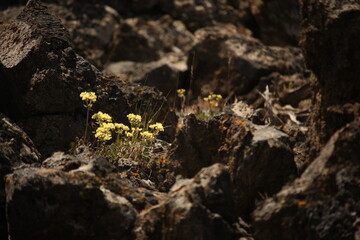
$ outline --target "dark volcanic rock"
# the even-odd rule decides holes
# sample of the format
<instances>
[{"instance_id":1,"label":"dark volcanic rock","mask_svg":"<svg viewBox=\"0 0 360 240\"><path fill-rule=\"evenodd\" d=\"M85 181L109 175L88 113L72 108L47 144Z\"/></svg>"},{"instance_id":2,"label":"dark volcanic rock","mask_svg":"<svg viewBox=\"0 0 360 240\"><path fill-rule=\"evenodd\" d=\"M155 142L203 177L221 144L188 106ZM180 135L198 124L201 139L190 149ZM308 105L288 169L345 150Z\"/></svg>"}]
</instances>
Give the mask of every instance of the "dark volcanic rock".
<instances>
[{"instance_id":1,"label":"dark volcanic rock","mask_svg":"<svg viewBox=\"0 0 360 240\"><path fill-rule=\"evenodd\" d=\"M292 183L285 187L277 194L272 198L266 199L253 214L254 226L257 230L257 235L256 239L272 240L285 239L311 239L318 240L357 239L359 235L360 225L359 226L360 208L360 165L359 161L360 157L358 150L360 146L360 119L357 119L334 134L321 152L318 158L314 160L302 175Z\"/></svg>"},{"instance_id":2,"label":"dark volcanic rock","mask_svg":"<svg viewBox=\"0 0 360 240\"><path fill-rule=\"evenodd\" d=\"M220 23L231 23L240 27L241 29L241 20L246 16L246 12L241 11L235 8L226 1L208 0L201 0L197 1L187 0L184 1L180 0L161 0L161 6L162 10L168 13L176 19L178 19L185 23L185 24L189 30L194 31L200 28L208 26L212 26L219 22Z\"/></svg>"},{"instance_id":3,"label":"dark volcanic rock","mask_svg":"<svg viewBox=\"0 0 360 240\"><path fill-rule=\"evenodd\" d=\"M158 60L169 53L186 53L191 49L194 40L192 35L185 27L181 21L175 21L170 17L166 15L160 18L147 20L139 18L134 18L126 19L121 22L121 28L115 35L110 48L108 60L113 62L120 61L124 61L149 62Z\"/></svg>"},{"instance_id":4,"label":"dark volcanic rock","mask_svg":"<svg viewBox=\"0 0 360 240\"><path fill-rule=\"evenodd\" d=\"M300 30L301 25L300 0L279 0L275 1L257 0L251 0L251 12L255 19L258 27L258 34L261 41L268 45L274 45L283 46L290 45L297 46Z\"/></svg>"},{"instance_id":5,"label":"dark volcanic rock","mask_svg":"<svg viewBox=\"0 0 360 240\"><path fill-rule=\"evenodd\" d=\"M221 119L226 135L225 142L219 149L219 153L220 159L226 158L234 188L235 210L239 216L247 220L250 214L255 207L256 202L276 193L289 181L297 175L297 169L294 160L294 155L288 143L288 136L272 127L255 125L245 119L237 117L225 118Z\"/></svg>"},{"instance_id":6,"label":"dark volcanic rock","mask_svg":"<svg viewBox=\"0 0 360 240\"><path fill-rule=\"evenodd\" d=\"M84 117L85 111L79 95L83 91L93 91L97 93L98 99L94 106L94 111L101 111L109 113L115 121L126 122L126 116L132 106L137 106L141 102L152 102L151 104L158 106L156 110L162 109L158 117L162 118L169 113L163 108L165 100L160 93L151 89L135 85L126 84L115 78L108 78L103 75L94 67L81 57L77 55L71 47L70 36L60 21L48 13L46 8L35 1L30 1L14 22L0 26L0 73L2 73L0 93L1 99L0 111L6 114L21 125L30 136L40 151L46 155L58 150L68 150L70 142L83 134L85 121Z\"/></svg>"},{"instance_id":7,"label":"dark volcanic rock","mask_svg":"<svg viewBox=\"0 0 360 240\"><path fill-rule=\"evenodd\" d=\"M147 63L143 63L128 61L123 61L109 64L104 70L112 74L120 75L122 79L126 81L144 84L145 85L153 86L162 91L165 96L173 96L175 90L179 88L179 80L184 73L187 69L187 58L181 54L177 56L171 54L168 56L166 56L157 61Z\"/></svg>"},{"instance_id":8,"label":"dark volcanic rock","mask_svg":"<svg viewBox=\"0 0 360 240\"><path fill-rule=\"evenodd\" d=\"M52 169L31 169L16 170L12 175L8 176L9 180L6 188L7 200L7 215L10 238L15 240L28 239L124 239L132 239L131 232L136 216L136 211L128 201L123 197L116 195L112 192L101 186L101 181L92 175L81 172L66 173Z\"/></svg>"},{"instance_id":9,"label":"dark volcanic rock","mask_svg":"<svg viewBox=\"0 0 360 240\"><path fill-rule=\"evenodd\" d=\"M211 91L225 95L231 94L240 95L246 93L256 86L261 78L274 72L278 72L284 75L289 75L303 72L305 67L301 51L297 48L289 47L285 48L279 47L269 47L264 45L258 40L237 33L235 29L227 26L218 26L199 30L195 33L196 43L191 52L188 63L189 69L193 69L193 74L191 75L192 87L196 95L206 95Z\"/></svg>"},{"instance_id":10,"label":"dark volcanic rock","mask_svg":"<svg viewBox=\"0 0 360 240\"><path fill-rule=\"evenodd\" d=\"M210 167L203 169L192 179L179 180L170 190L168 200L144 211L138 217L135 231L138 239L176 239L180 240L185 239L236 239L236 233L231 225L235 220L235 216L232 210L233 203L231 199L232 190L229 175L225 168L220 164L215 164Z\"/></svg>"},{"instance_id":11,"label":"dark volcanic rock","mask_svg":"<svg viewBox=\"0 0 360 240\"><path fill-rule=\"evenodd\" d=\"M312 113L310 126L311 130L309 135L311 152L308 160L312 160L335 131L347 123L351 122L359 110L355 103L360 101L360 93L359 68L360 60L359 55L360 47L359 43L360 39L360 1L342 0L335 1L315 0L303 1L302 11L303 17L301 42L308 67L313 71L317 78L313 80L315 86L314 107Z\"/></svg>"},{"instance_id":12,"label":"dark volcanic rock","mask_svg":"<svg viewBox=\"0 0 360 240\"><path fill-rule=\"evenodd\" d=\"M27 165L39 165L41 160L41 156L35 148L31 140L23 130L22 130L16 125L10 122L10 120L2 114L0 114L0 239L7 239L7 225L5 213L5 201L6 203L5 194L5 175L11 173L14 169L26 166Z\"/></svg>"},{"instance_id":13,"label":"dark volcanic rock","mask_svg":"<svg viewBox=\"0 0 360 240\"><path fill-rule=\"evenodd\" d=\"M225 115L207 122L197 120L193 114L185 119L185 125L179 132L173 145L172 153L170 157L175 161L179 162L181 174L188 177L194 176L202 167L206 167L216 162L226 164L229 168L232 182L234 186L235 211L238 216L248 219L251 212L255 206L255 202L269 195L277 193L291 178L296 176L297 171L292 150L288 145L287 135L269 126L261 126L252 124L251 122L242 117L234 115Z\"/></svg>"},{"instance_id":14,"label":"dark volcanic rock","mask_svg":"<svg viewBox=\"0 0 360 240\"><path fill-rule=\"evenodd\" d=\"M114 37L120 30L120 24L121 18L117 11L110 7L104 4L93 4L86 1L80 2L76 1L70 4L68 1L57 1L56 5L52 3L47 4L50 13L59 18L69 32L72 42L73 49L80 55L93 64L98 68L102 69L108 60L108 56Z\"/></svg>"},{"instance_id":15,"label":"dark volcanic rock","mask_svg":"<svg viewBox=\"0 0 360 240\"><path fill-rule=\"evenodd\" d=\"M207 167L218 161L217 155L219 147L223 141L221 126L218 121L214 120L207 122L199 120L193 114L186 117L184 121L184 126L177 134L174 142L172 146L171 158L179 162L181 169L181 174L186 177L192 177L204 167Z\"/></svg>"}]
</instances>

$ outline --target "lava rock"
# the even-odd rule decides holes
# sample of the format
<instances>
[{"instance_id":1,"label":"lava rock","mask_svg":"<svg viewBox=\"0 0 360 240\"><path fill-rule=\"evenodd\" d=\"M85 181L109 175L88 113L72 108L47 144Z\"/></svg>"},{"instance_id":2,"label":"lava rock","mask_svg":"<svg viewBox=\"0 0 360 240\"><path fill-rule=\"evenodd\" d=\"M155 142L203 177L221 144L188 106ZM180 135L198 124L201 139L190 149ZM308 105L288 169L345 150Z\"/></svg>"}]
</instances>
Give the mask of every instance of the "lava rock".
<instances>
[{"instance_id":1,"label":"lava rock","mask_svg":"<svg viewBox=\"0 0 360 240\"><path fill-rule=\"evenodd\" d=\"M253 38L237 33L235 28L224 26L216 26L201 29L195 32L196 43L190 54L188 62L188 68L193 70L191 78L193 82L191 83L193 91L198 95L206 96L211 91L225 95L232 94L239 95L247 93L257 85L261 77L267 76L271 73L276 72L286 75L290 75L303 72L305 68L303 57L300 49L292 47L269 47L264 45L259 41Z\"/></svg>"},{"instance_id":2,"label":"lava rock","mask_svg":"<svg viewBox=\"0 0 360 240\"><path fill-rule=\"evenodd\" d=\"M30 168L16 171L12 175L8 175L9 180L6 187L7 201L7 214L9 234L11 239L107 239L132 239L130 233L136 218L136 211L128 201L123 197L117 195L102 186L100 181L92 176L81 172L76 173L67 173L53 169L39 169Z\"/></svg>"},{"instance_id":3,"label":"lava rock","mask_svg":"<svg viewBox=\"0 0 360 240\"><path fill-rule=\"evenodd\" d=\"M174 96L175 90L179 88L179 80L180 76L184 74L187 69L187 57L181 55L179 56L174 55L170 54L169 56L166 56L157 61L146 63L133 62L129 61L124 61L112 63L108 65L105 69L106 72L113 74L120 75L122 79L129 82L140 83L146 85L155 87L161 91L166 96L169 98Z\"/></svg>"},{"instance_id":4,"label":"lava rock","mask_svg":"<svg viewBox=\"0 0 360 240\"><path fill-rule=\"evenodd\" d=\"M287 46L289 45L294 46L298 46L298 44L301 26L301 19L300 0L279 0L275 1L257 0L251 0L251 12L255 19L258 27L258 31L256 32L259 36L260 40L267 45Z\"/></svg>"},{"instance_id":5,"label":"lava rock","mask_svg":"<svg viewBox=\"0 0 360 240\"><path fill-rule=\"evenodd\" d=\"M160 6L163 11L170 14L173 18L181 20L186 25L189 30L193 32L200 28L208 26L214 26L217 22L224 23L230 23L236 25L240 28L242 27L241 23L242 19L246 17L246 12L241 11L235 8L226 1L208 0L201 0L197 1L189 0L184 1L182 0L161 0Z\"/></svg>"},{"instance_id":6,"label":"lava rock","mask_svg":"<svg viewBox=\"0 0 360 240\"><path fill-rule=\"evenodd\" d=\"M187 177L193 177L201 168L206 167L214 163L222 163L228 166L234 188L233 197L235 200L235 210L236 214L246 220L248 220L252 211L255 207L255 203L265 197L276 193L289 181L297 176L297 169L294 160L294 154L289 145L288 135L278 130L273 127L256 125L247 119L236 115L235 113L223 115L217 119L213 119L208 122L201 121L196 119L195 115L191 115L186 118L184 122L184 127L179 131L173 144L171 152L169 157L180 164L180 173Z\"/></svg>"},{"instance_id":7,"label":"lava rock","mask_svg":"<svg viewBox=\"0 0 360 240\"><path fill-rule=\"evenodd\" d=\"M119 33L121 24L121 17L117 11L104 3L94 4L85 1L81 3L77 1L70 3L66 1L56 1L56 3L47 3L48 11L59 19L69 32L72 42L73 49L91 63L99 69L103 69L108 60L108 54L111 50L111 46L113 43L115 35Z\"/></svg>"},{"instance_id":8,"label":"lava rock","mask_svg":"<svg viewBox=\"0 0 360 240\"><path fill-rule=\"evenodd\" d=\"M356 116L359 109L355 106L353 106L355 110L351 115L346 113L349 108L346 104L353 104L360 102L360 84L358 80L360 58L356 53L360 51L360 47L358 43L360 39L360 3L356 1L345 0L329 1L322 0L320 1L311 0L303 2L302 7L303 20L302 24L301 45L303 49L307 65L315 74L313 82L315 92L313 100L314 107L310 119L309 144L309 162L314 159L327 141L336 131L346 124L353 121Z\"/></svg>"},{"instance_id":9,"label":"lava rock","mask_svg":"<svg viewBox=\"0 0 360 240\"><path fill-rule=\"evenodd\" d=\"M181 169L180 173L184 176L189 178L194 176L204 167L208 167L214 163L219 162L217 156L218 149L223 141L221 127L218 121L214 120L210 120L209 122L198 120L195 115L191 114L184 119L184 125L181 130L177 134L175 140L172 145L172 148L170 152L170 158L179 163Z\"/></svg>"},{"instance_id":10,"label":"lava rock","mask_svg":"<svg viewBox=\"0 0 360 240\"><path fill-rule=\"evenodd\" d=\"M11 173L14 169L21 168L28 166L39 166L41 161L41 156L35 148L33 143L26 133L20 128L15 124L11 122L9 118L2 114L0 114L0 239L7 239L7 224L5 210L6 197L5 196L5 175Z\"/></svg>"},{"instance_id":11,"label":"lava rock","mask_svg":"<svg viewBox=\"0 0 360 240\"><path fill-rule=\"evenodd\" d=\"M166 99L158 91L137 85L125 83L114 77L106 77L87 61L75 53L71 46L70 34L58 20L48 12L47 8L35 0L31 0L14 22L0 26L0 72L2 76L0 83L0 111L6 114L19 124L30 136L41 153L48 157L55 151L64 151L69 149L69 144L84 133L86 111L79 96L82 91L94 91L98 98L92 110L106 112L112 116L115 121L127 123L126 114L130 112L131 107L140 111L146 109L153 109L149 106L158 106L155 110L159 112L159 118L165 119L168 114L165 103ZM148 108L138 107L142 103L147 103ZM173 121L165 120L165 124L174 125ZM171 132L167 137L171 139Z\"/></svg>"},{"instance_id":12,"label":"lava rock","mask_svg":"<svg viewBox=\"0 0 360 240\"><path fill-rule=\"evenodd\" d=\"M135 230L136 235L136 239L220 239L236 239L236 234L235 230L231 225L235 219L232 209L233 204L231 198L232 191L229 174L222 164L215 164L210 167L202 169L193 179L178 180L176 184L172 187L168 195L168 199L157 205L142 212L138 217Z\"/></svg>"},{"instance_id":13,"label":"lava rock","mask_svg":"<svg viewBox=\"0 0 360 240\"><path fill-rule=\"evenodd\" d=\"M192 48L194 40L192 35L180 21L174 21L169 15L165 15L157 19L148 19L134 18L126 19L121 22L121 28L114 37L109 51L108 62L125 61L150 62L159 60L170 53L187 53Z\"/></svg>"},{"instance_id":14,"label":"lava rock","mask_svg":"<svg viewBox=\"0 0 360 240\"><path fill-rule=\"evenodd\" d=\"M264 239L268 240L277 239L293 239L297 238L304 239L330 240L334 239L353 239L359 234L360 198L360 169L358 148L360 147L360 119L357 119L334 134L319 155L310 165L301 176L292 183L286 186L277 194L273 197L265 200L253 213L253 225L257 230L257 234L256 239Z\"/></svg>"}]
</instances>

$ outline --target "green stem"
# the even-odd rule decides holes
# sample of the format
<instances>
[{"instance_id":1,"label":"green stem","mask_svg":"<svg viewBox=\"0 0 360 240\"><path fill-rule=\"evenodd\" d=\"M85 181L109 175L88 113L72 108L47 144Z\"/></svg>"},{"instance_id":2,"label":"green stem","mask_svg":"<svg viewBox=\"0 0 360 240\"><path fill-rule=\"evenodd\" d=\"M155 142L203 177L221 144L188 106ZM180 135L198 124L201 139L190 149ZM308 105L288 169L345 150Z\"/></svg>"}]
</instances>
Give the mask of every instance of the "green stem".
<instances>
[{"instance_id":1,"label":"green stem","mask_svg":"<svg viewBox=\"0 0 360 240\"><path fill-rule=\"evenodd\" d=\"M87 109L86 124L84 136L84 143L88 142L87 141L87 133L89 122L89 116L90 108L88 105Z\"/></svg>"}]
</instances>

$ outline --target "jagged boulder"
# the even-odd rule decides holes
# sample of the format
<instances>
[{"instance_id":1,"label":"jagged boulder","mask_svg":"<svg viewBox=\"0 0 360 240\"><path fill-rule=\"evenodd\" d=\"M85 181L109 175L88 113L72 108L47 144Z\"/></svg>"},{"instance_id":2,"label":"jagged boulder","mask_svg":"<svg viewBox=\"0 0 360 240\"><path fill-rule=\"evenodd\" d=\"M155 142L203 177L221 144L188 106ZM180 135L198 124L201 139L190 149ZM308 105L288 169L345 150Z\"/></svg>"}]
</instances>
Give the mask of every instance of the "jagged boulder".
<instances>
[{"instance_id":1,"label":"jagged boulder","mask_svg":"<svg viewBox=\"0 0 360 240\"><path fill-rule=\"evenodd\" d=\"M153 86L160 90L163 94L169 98L174 96L175 91L179 88L179 80L183 74L187 71L187 57L181 54L177 56L172 54L168 55L170 56L166 56L157 61L145 63L134 62L130 61L123 61L119 62L111 63L105 68L105 71L112 74L116 74L126 81L144 84L144 85Z\"/></svg>"},{"instance_id":2,"label":"jagged boulder","mask_svg":"<svg viewBox=\"0 0 360 240\"><path fill-rule=\"evenodd\" d=\"M131 235L131 231L136 218L136 211L129 202L125 198L115 194L101 185L101 180L97 177L80 171L67 173L53 169L29 168L16 171L7 177L8 181L6 188L7 200L7 207L6 205L9 234L10 239L107 239L132 239Z\"/></svg>"},{"instance_id":3,"label":"jagged boulder","mask_svg":"<svg viewBox=\"0 0 360 240\"><path fill-rule=\"evenodd\" d=\"M7 239L7 224L5 210L6 197L5 194L5 175L11 173L14 169L23 167L28 166L39 166L41 161L41 156L35 148L33 143L26 133L15 124L11 122L9 118L0 113L0 239Z\"/></svg>"},{"instance_id":4,"label":"jagged boulder","mask_svg":"<svg viewBox=\"0 0 360 240\"><path fill-rule=\"evenodd\" d=\"M243 28L241 23L242 19L246 17L246 12L241 11L230 4L226 1L208 0L202 0L198 1L188 0L184 1L180 0L161 0L160 8L165 12L168 13L176 19L180 20L193 32L200 28L208 26L212 26L219 22L220 23L230 23L238 26L239 29Z\"/></svg>"},{"instance_id":5,"label":"jagged boulder","mask_svg":"<svg viewBox=\"0 0 360 240\"><path fill-rule=\"evenodd\" d=\"M121 21L121 17L117 11L104 3L93 4L86 1L80 2L76 1L72 3L65 1L50 1L46 4L49 12L61 20L62 23L69 32L74 51L83 57L99 69L103 69L108 60L108 56L116 34L120 31Z\"/></svg>"},{"instance_id":6,"label":"jagged boulder","mask_svg":"<svg viewBox=\"0 0 360 240\"><path fill-rule=\"evenodd\" d=\"M317 240L354 239L358 239L360 232L359 218L360 214L360 176L360 165L359 160L360 156L357 149L360 147L360 120L359 118L334 134L321 152L318 158L315 159L301 176L292 183L286 186L277 194L273 197L265 200L253 213L253 225L257 230L257 234L256 239L264 239L268 240L283 239L312 239Z\"/></svg>"},{"instance_id":7,"label":"jagged boulder","mask_svg":"<svg viewBox=\"0 0 360 240\"><path fill-rule=\"evenodd\" d=\"M178 180L176 184L172 187L168 195L168 199L161 203L140 213L137 220L135 229L136 239L220 239L236 239L236 237L240 237L232 224L236 222L234 213L232 209L233 204L231 196L232 192L231 184L229 174L222 164L215 164L207 168L202 169L193 179L188 179Z\"/></svg>"},{"instance_id":8,"label":"jagged boulder","mask_svg":"<svg viewBox=\"0 0 360 240\"><path fill-rule=\"evenodd\" d=\"M193 45L193 36L185 27L182 22L173 20L170 16L164 14L164 16L154 19L131 18L121 21L120 31L116 33L112 42L108 56L108 61L116 62L117 61L125 61L148 62L156 61L170 53L183 53L184 56L190 50Z\"/></svg>"},{"instance_id":9,"label":"jagged boulder","mask_svg":"<svg viewBox=\"0 0 360 240\"><path fill-rule=\"evenodd\" d=\"M315 158L324 145L337 129L354 120L359 110L360 94L359 69L360 59L357 53L360 51L360 47L358 43L360 39L359 29L360 15L360 5L359 1L341 0L334 1L316 0L303 1L302 8L303 21L302 26L301 43L304 53L307 65L314 73L317 78L314 78L315 94L313 100L314 105L311 117L309 137L309 162Z\"/></svg>"},{"instance_id":10,"label":"jagged boulder","mask_svg":"<svg viewBox=\"0 0 360 240\"><path fill-rule=\"evenodd\" d=\"M256 39L237 33L235 28L227 26L218 26L199 29L195 34L196 44L192 50L188 62L188 68L193 70L189 79L191 79L191 86L196 95L206 95L211 91L225 95L232 94L239 95L247 93L257 85L261 78L275 72L285 75L291 75L297 73L302 73L305 69L303 57L300 49L292 47L272 47L266 46Z\"/></svg>"},{"instance_id":11,"label":"jagged boulder","mask_svg":"<svg viewBox=\"0 0 360 240\"><path fill-rule=\"evenodd\" d=\"M191 115L186 118L184 122L184 126L178 133L172 149L170 157L180 165L180 173L185 176L190 177L194 176L201 168L206 167L214 163L222 163L228 166L232 182L234 186L233 197L235 200L235 213L245 219L249 219L249 215L255 207L255 203L265 197L276 193L289 181L297 175L297 169L294 160L294 155L292 150L289 145L288 136L284 133L273 128L275 127L255 125L245 118L232 113L223 115L218 119L213 119L208 122L198 120L195 115Z\"/></svg>"},{"instance_id":12,"label":"jagged boulder","mask_svg":"<svg viewBox=\"0 0 360 240\"><path fill-rule=\"evenodd\" d=\"M301 26L301 19L300 0L279 0L275 1L257 0L250 0L250 5L251 13L255 19L258 27L257 33L262 42L263 42L267 45L288 46L287 45L297 46L298 44Z\"/></svg>"},{"instance_id":13,"label":"jagged boulder","mask_svg":"<svg viewBox=\"0 0 360 240\"><path fill-rule=\"evenodd\" d=\"M158 204L167 198L164 193L159 193L151 186L140 186L139 182L148 183L149 181L138 176L137 182L126 176L125 172L102 158L97 157L84 145L75 150L75 154L66 154L62 152L57 152L42 162L41 167L30 167L18 169L6 176L6 206L9 235L12 239L26 239L30 238L49 239L134 239L132 232L138 212Z\"/></svg>"}]
</instances>

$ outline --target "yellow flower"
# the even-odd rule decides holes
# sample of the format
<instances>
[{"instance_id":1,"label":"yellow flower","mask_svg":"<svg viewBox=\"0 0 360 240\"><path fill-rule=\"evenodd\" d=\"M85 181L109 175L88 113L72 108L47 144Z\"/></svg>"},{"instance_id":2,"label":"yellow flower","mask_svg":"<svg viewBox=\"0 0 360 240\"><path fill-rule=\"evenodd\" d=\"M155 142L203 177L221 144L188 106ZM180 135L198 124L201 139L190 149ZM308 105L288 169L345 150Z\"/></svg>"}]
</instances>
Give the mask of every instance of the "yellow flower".
<instances>
[{"instance_id":1,"label":"yellow flower","mask_svg":"<svg viewBox=\"0 0 360 240\"><path fill-rule=\"evenodd\" d=\"M178 96L179 98L183 98L186 91L185 89L179 89L177 90Z\"/></svg>"},{"instance_id":2,"label":"yellow flower","mask_svg":"<svg viewBox=\"0 0 360 240\"><path fill-rule=\"evenodd\" d=\"M164 128L162 124L158 122L156 124L152 124L148 126L150 127L148 128L153 129L158 131L162 131L160 132L164 131Z\"/></svg>"},{"instance_id":3,"label":"yellow flower","mask_svg":"<svg viewBox=\"0 0 360 240\"><path fill-rule=\"evenodd\" d=\"M98 124L100 124L106 122L111 122L112 120L111 116L105 113L102 113L100 110L99 112L93 115L92 118L93 119L95 119Z\"/></svg>"},{"instance_id":4,"label":"yellow flower","mask_svg":"<svg viewBox=\"0 0 360 240\"><path fill-rule=\"evenodd\" d=\"M111 130L110 132L109 128L103 126L99 126L101 127L98 127L95 134L95 138L99 139L99 141L106 141L111 140L112 136L111 135Z\"/></svg>"},{"instance_id":5,"label":"yellow flower","mask_svg":"<svg viewBox=\"0 0 360 240\"><path fill-rule=\"evenodd\" d=\"M129 127L121 123L115 123L114 125L117 130L119 131L116 131L120 134L124 131L129 131L130 129Z\"/></svg>"},{"instance_id":6,"label":"yellow flower","mask_svg":"<svg viewBox=\"0 0 360 240\"><path fill-rule=\"evenodd\" d=\"M220 101L222 98L223 97L219 94L209 94L208 97L203 98L204 101L209 102L216 101Z\"/></svg>"},{"instance_id":7,"label":"yellow flower","mask_svg":"<svg viewBox=\"0 0 360 240\"><path fill-rule=\"evenodd\" d=\"M127 116L130 123L135 125L140 123L142 119L140 115L136 115L132 113L128 114Z\"/></svg>"},{"instance_id":8,"label":"yellow flower","mask_svg":"<svg viewBox=\"0 0 360 240\"><path fill-rule=\"evenodd\" d=\"M145 132L141 132L140 134L143 139L148 140L153 140L154 139L154 135L151 133L147 131L143 131Z\"/></svg>"},{"instance_id":9,"label":"yellow flower","mask_svg":"<svg viewBox=\"0 0 360 240\"><path fill-rule=\"evenodd\" d=\"M129 132L127 132L124 134L128 137L133 137L133 133Z\"/></svg>"},{"instance_id":10,"label":"yellow flower","mask_svg":"<svg viewBox=\"0 0 360 240\"><path fill-rule=\"evenodd\" d=\"M101 123L100 127L101 127L109 131L114 130L115 129L115 125L112 123Z\"/></svg>"},{"instance_id":11,"label":"yellow flower","mask_svg":"<svg viewBox=\"0 0 360 240\"><path fill-rule=\"evenodd\" d=\"M131 128L132 132L134 133L135 132L139 132L143 130L142 128L138 128L134 127L136 128Z\"/></svg>"},{"instance_id":12,"label":"yellow flower","mask_svg":"<svg viewBox=\"0 0 360 240\"><path fill-rule=\"evenodd\" d=\"M81 97L83 101L87 101L92 102L92 103L96 101L97 97L95 93L93 92L83 92L80 94L80 98Z\"/></svg>"}]
</instances>

